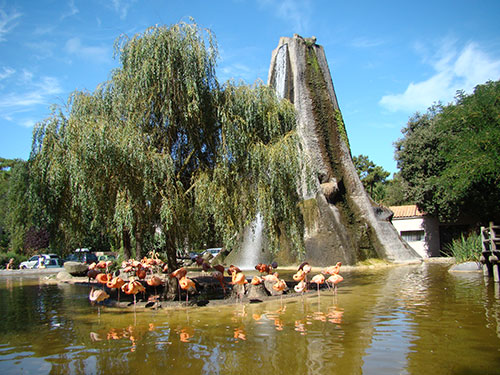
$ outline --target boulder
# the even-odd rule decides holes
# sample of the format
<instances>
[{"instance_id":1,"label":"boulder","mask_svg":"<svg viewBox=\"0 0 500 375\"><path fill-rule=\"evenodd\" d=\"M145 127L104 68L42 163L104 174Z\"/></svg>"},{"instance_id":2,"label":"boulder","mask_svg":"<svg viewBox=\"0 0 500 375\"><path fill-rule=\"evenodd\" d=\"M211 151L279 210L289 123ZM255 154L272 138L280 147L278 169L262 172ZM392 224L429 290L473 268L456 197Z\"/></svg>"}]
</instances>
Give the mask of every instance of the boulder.
<instances>
[{"instance_id":1,"label":"boulder","mask_svg":"<svg viewBox=\"0 0 500 375\"><path fill-rule=\"evenodd\" d=\"M74 276L86 276L88 271L88 267L86 264L78 262L69 261L64 263L64 267L67 272L71 275Z\"/></svg>"},{"instance_id":2,"label":"boulder","mask_svg":"<svg viewBox=\"0 0 500 375\"><path fill-rule=\"evenodd\" d=\"M261 300L269 295L269 294L263 284L255 285L250 284L248 288L248 296L247 294L248 299L253 300Z\"/></svg>"},{"instance_id":3,"label":"boulder","mask_svg":"<svg viewBox=\"0 0 500 375\"><path fill-rule=\"evenodd\" d=\"M73 277L72 275L65 270L62 270L56 275L56 279L60 281L67 281L72 279Z\"/></svg>"},{"instance_id":4,"label":"boulder","mask_svg":"<svg viewBox=\"0 0 500 375\"><path fill-rule=\"evenodd\" d=\"M462 263L456 264L450 267L449 271L452 272L479 272L482 270L481 265L479 262L466 262Z\"/></svg>"}]
</instances>

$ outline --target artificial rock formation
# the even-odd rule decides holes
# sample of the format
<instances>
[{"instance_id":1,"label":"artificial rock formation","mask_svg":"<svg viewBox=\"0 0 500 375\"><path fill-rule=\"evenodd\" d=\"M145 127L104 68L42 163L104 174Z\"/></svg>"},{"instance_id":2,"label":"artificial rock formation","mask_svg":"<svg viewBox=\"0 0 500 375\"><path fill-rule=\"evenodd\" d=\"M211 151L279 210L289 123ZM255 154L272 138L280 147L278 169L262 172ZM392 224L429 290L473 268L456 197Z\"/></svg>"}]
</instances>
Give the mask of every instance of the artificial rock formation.
<instances>
[{"instance_id":1,"label":"artificial rock formation","mask_svg":"<svg viewBox=\"0 0 500 375\"><path fill-rule=\"evenodd\" d=\"M297 113L297 127L301 140L304 157L308 162L300 179L301 190L303 194L302 206L305 220L305 235L306 259L313 265L333 264L338 260L350 265L367 258L376 257L394 262L404 262L420 259L419 255L405 242L401 239L390 221L392 213L388 210L375 204L366 193L353 165L347 135L340 111L323 48L316 44L316 38L304 38L296 35L292 38L282 37L277 48L273 51L267 84L273 86L280 97L290 100L295 106Z\"/></svg>"}]
</instances>

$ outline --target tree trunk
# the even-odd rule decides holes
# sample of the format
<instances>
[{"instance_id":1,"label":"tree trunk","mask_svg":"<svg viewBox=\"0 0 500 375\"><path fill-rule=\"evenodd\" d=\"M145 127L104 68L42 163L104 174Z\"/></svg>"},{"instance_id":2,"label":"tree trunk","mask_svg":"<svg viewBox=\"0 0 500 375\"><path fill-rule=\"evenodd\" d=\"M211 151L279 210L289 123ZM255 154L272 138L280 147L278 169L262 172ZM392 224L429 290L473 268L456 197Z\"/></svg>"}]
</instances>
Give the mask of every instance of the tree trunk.
<instances>
[{"instance_id":1,"label":"tree trunk","mask_svg":"<svg viewBox=\"0 0 500 375\"><path fill-rule=\"evenodd\" d=\"M122 233L122 243L124 254L124 256L125 260L129 260L131 257L131 245L130 232L127 230L123 230Z\"/></svg>"}]
</instances>

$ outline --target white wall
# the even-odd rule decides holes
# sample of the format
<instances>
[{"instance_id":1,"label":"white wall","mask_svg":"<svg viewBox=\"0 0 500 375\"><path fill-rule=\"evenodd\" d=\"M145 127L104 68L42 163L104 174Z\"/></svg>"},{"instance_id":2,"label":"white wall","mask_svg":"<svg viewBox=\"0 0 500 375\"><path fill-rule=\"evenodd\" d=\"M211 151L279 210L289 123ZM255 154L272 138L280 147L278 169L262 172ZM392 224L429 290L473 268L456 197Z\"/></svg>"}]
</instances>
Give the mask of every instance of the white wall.
<instances>
[{"instance_id":1,"label":"white wall","mask_svg":"<svg viewBox=\"0 0 500 375\"><path fill-rule=\"evenodd\" d=\"M439 224L436 218L420 216L419 217L403 218L393 218L392 223L403 238L404 236L404 232L417 231L421 231L425 232L420 241L407 241L410 246L420 255L424 258L435 256L439 256L440 251L439 246Z\"/></svg>"}]
</instances>

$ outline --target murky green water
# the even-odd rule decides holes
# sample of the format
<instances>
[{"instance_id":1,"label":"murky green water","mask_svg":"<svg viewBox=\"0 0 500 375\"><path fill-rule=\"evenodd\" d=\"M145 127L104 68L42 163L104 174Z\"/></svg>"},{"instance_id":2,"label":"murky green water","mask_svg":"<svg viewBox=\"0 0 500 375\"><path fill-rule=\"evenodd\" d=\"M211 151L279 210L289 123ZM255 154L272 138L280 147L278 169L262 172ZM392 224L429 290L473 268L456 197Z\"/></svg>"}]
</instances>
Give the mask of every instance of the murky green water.
<instances>
[{"instance_id":1,"label":"murky green water","mask_svg":"<svg viewBox=\"0 0 500 375\"><path fill-rule=\"evenodd\" d=\"M0 278L0 374L168 374L270 374L500 374L500 293L496 284L484 281L481 274L450 274L444 265L425 264L358 273L345 273L337 298L327 291L322 292L320 299L313 294L303 298L254 304L151 311L136 313L89 306L87 287L64 285L39 285L36 278Z\"/></svg>"}]
</instances>

